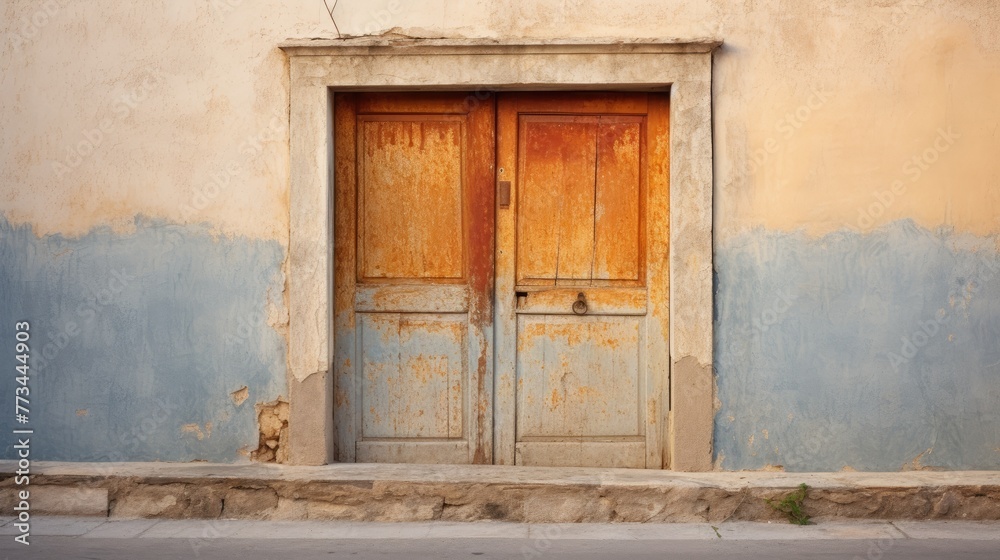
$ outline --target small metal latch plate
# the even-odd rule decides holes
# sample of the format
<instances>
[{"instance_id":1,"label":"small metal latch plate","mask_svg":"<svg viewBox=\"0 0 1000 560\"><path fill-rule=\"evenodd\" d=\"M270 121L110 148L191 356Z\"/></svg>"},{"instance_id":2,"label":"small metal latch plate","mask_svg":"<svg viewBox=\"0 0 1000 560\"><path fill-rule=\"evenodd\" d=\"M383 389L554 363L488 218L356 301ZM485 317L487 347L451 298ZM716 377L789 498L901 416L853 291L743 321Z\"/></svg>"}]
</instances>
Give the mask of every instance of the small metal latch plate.
<instances>
[{"instance_id":1,"label":"small metal latch plate","mask_svg":"<svg viewBox=\"0 0 1000 560\"><path fill-rule=\"evenodd\" d=\"M500 181L498 187L498 200L500 208L509 208L510 204L511 186L511 181Z\"/></svg>"}]
</instances>

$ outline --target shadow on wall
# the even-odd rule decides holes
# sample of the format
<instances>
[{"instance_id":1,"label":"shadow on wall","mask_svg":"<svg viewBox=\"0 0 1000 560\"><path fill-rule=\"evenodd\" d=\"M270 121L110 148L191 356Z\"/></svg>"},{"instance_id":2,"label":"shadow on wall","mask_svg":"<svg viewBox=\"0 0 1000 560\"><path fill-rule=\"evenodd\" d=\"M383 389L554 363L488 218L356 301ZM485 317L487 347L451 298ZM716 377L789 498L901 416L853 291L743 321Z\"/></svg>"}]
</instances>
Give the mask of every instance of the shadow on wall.
<instances>
[{"instance_id":1,"label":"shadow on wall","mask_svg":"<svg viewBox=\"0 0 1000 560\"><path fill-rule=\"evenodd\" d=\"M32 458L40 460L87 461L238 461L258 447L256 402L272 401L286 392L285 340L267 321L269 300L282 310L284 252L278 241L215 238L203 226L178 226L137 218L134 233L122 235L100 228L80 238L36 237L28 226L13 226L0 216L0 316L11 323L0 328L10 339L0 345L6 363L15 364L14 321L30 321L30 423L17 425L13 413L0 416L0 429L32 428ZM17 383L12 375L0 377L1 394L13 395ZM10 437L2 458L14 458Z\"/></svg>"},{"instance_id":2,"label":"shadow on wall","mask_svg":"<svg viewBox=\"0 0 1000 560\"><path fill-rule=\"evenodd\" d=\"M1000 258L997 238L928 231L906 219L867 234L836 232L820 238L758 229L733 239L716 248L716 370L720 407L716 417L715 443L717 464L727 471L781 466L790 471L940 469L1000 469Z\"/></svg>"}]
</instances>

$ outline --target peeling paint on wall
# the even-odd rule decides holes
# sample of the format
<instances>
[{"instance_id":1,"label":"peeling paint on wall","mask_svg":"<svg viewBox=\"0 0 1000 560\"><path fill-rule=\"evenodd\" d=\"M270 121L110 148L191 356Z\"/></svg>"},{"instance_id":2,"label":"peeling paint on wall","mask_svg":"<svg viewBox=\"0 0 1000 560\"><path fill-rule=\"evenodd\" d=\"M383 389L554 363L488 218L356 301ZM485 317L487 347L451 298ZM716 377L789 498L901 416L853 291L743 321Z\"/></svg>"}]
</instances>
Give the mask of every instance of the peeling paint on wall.
<instances>
[{"instance_id":1,"label":"peeling paint on wall","mask_svg":"<svg viewBox=\"0 0 1000 560\"><path fill-rule=\"evenodd\" d=\"M231 393L231 397L234 403L237 407L243 404L249 397L249 390L247 386L243 386L243 387Z\"/></svg>"},{"instance_id":2,"label":"peeling paint on wall","mask_svg":"<svg viewBox=\"0 0 1000 560\"><path fill-rule=\"evenodd\" d=\"M14 227L0 217L0 318L30 321L33 343L31 369L33 452L41 460L188 460L236 461L239 448L258 444L257 416L252 409L237 406L231 394L234 386L267 400L286 392L285 341L275 329L263 323L250 323L243 338L234 336L244 317L264 316L268 290L279 293L285 288L280 270L285 256L278 242L213 237L205 228L173 225L136 218L133 233L123 236L103 227L76 239L56 235L37 238L28 226ZM13 376L0 379L0 392L13 395ZM13 345L6 345L0 354L13 364ZM13 417L0 418L0 429L12 430ZM14 457L8 441L3 458Z\"/></svg>"},{"instance_id":3,"label":"peeling paint on wall","mask_svg":"<svg viewBox=\"0 0 1000 560\"><path fill-rule=\"evenodd\" d=\"M1000 245L1000 159L995 156L1000 118L1000 3L984 1L948 2L901 0L733 2L729 0L566 0L449 2L445 11L440 0L339 0L337 20L344 36L381 33L429 37L560 37L719 37L726 42L713 56L714 203L717 274L716 361L717 378L716 463L724 468L848 469L1000 468L998 427L997 280L986 272ZM160 2L147 9L122 9L115 2L60 2L3 2L0 49L0 185L0 317L23 316L42 336L36 382L39 459L232 460L254 453L263 458L259 413L249 403L271 403L285 393L286 292L281 272L288 244L288 63L276 45L288 37L332 37L337 34L320 0L260 0L256 2Z\"/></svg>"},{"instance_id":4,"label":"peeling paint on wall","mask_svg":"<svg viewBox=\"0 0 1000 560\"><path fill-rule=\"evenodd\" d=\"M281 397L273 401L255 405L259 431L259 444L257 450L251 453L251 459L260 462L269 462L286 463L288 459L288 449L287 442L288 434L289 402Z\"/></svg>"}]
</instances>

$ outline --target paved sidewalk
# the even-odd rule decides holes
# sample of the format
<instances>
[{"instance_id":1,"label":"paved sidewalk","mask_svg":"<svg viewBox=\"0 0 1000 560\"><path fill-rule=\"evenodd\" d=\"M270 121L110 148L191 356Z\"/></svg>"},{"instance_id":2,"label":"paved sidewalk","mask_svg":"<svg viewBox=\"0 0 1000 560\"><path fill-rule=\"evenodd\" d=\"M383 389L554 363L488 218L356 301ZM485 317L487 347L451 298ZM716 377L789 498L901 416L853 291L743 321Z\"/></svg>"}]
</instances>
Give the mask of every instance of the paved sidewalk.
<instances>
[{"instance_id":1,"label":"paved sidewalk","mask_svg":"<svg viewBox=\"0 0 1000 560\"><path fill-rule=\"evenodd\" d=\"M29 547L13 541L16 529L8 518L0 529L0 558L24 560L66 559L71 560L176 560L243 560L283 558L314 560L349 557L355 560L381 560L398 557L408 560L526 560L605 560L609 558L638 560L739 558L749 560L848 560L894 558L913 560L939 560L946 557L965 560L996 560L1000 555L1000 522L829 522L803 527L772 523L729 522L718 524L566 524L414 522L410 523L291 521L280 522L233 520L109 520L101 518L34 517Z\"/></svg>"},{"instance_id":2,"label":"paved sidewalk","mask_svg":"<svg viewBox=\"0 0 1000 560\"><path fill-rule=\"evenodd\" d=\"M31 518L30 529L31 537L52 536L109 539L187 539L207 541L218 539L268 539L375 540L470 539L620 540L741 540L745 541L844 540L863 540L884 541L905 539L962 540L998 541L997 549L1000 554L1000 522L926 521L856 522L833 521L804 526L779 523L729 522L716 525L699 523L665 524L620 523L538 524L495 522L458 523L436 522L385 523L381 522L202 520L117 519L49 516ZM19 532L12 517L0 518L0 539L12 540Z\"/></svg>"}]
</instances>

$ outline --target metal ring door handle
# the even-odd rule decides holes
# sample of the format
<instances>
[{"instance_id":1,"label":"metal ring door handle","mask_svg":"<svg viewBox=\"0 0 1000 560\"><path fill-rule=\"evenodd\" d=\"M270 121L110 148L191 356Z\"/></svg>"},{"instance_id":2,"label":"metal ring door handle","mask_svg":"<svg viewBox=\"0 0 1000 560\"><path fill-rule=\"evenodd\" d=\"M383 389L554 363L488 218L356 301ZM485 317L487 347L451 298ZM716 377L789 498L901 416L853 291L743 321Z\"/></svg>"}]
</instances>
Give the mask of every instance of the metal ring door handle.
<instances>
[{"instance_id":1,"label":"metal ring door handle","mask_svg":"<svg viewBox=\"0 0 1000 560\"><path fill-rule=\"evenodd\" d=\"M586 299L585 294L581 292L578 296L577 300L573 303L572 308L573 312L578 315L583 315L587 313L588 309L588 305Z\"/></svg>"}]
</instances>

